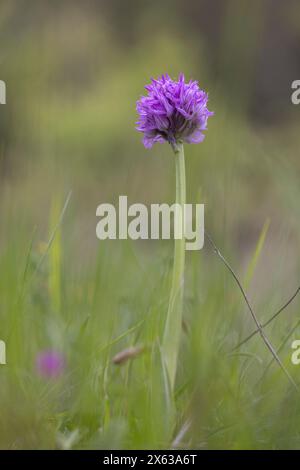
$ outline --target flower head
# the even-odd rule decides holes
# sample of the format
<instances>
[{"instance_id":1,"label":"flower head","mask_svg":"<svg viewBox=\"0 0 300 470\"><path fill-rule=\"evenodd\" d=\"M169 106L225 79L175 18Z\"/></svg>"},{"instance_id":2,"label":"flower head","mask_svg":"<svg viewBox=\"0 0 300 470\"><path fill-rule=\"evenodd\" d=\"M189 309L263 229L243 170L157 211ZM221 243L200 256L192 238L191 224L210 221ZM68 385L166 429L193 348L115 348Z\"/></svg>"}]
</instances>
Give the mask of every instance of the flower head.
<instances>
[{"instance_id":1,"label":"flower head","mask_svg":"<svg viewBox=\"0 0 300 470\"><path fill-rule=\"evenodd\" d=\"M137 123L137 130L144 133L143 143L148 149L156 142L162 143L167 141L173 145L182 141L189 143L198 143L203 141L204 137L203 131L206 129L208 117L214 114L207 109L208 95L198 87L198 82L194 81L185 82L184 74L180 74L178 81L174 81L167 74L156 80L152 79L150 84L144 87L148 92L148 96L142 96L137 102L137 110L139 114L139 120Z\"/></svg>"},{"instance_id":2,"label":"flower head","mask_svg":"<svg viewBox=\"0 0 300 470\"><path fill-rule=\"evenodd\" d=\"M42 376L46 378L56 378L62 374L65 368L65 360L64 356L60 353L56 351L52 350L43 351L38 354L36 360L36 365L38 373Z\"/></svg>"}]
</instances>

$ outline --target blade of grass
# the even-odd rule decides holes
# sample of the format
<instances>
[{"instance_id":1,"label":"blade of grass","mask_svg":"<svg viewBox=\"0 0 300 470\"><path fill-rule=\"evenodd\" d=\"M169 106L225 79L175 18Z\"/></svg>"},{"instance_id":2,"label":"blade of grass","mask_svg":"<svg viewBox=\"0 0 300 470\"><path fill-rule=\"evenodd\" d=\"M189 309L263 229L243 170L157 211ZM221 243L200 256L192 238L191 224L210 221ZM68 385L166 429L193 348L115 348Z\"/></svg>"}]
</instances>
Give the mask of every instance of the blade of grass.
<instances>
[{"instance_id":1,"label":"blade of grass","mask_svg":"<svg viewBox=\"0 0 300 470\"><path fill-rule=\"evenodd\" d=\"M247 270L244 280L244 284L246 289L248 288L252 279L262 251L268 231L270 224L270 219L267 219L264 224L262 229L252 257Z\"/></svg>"},{"instance_id":2,"label":"blade of grass","mask_svg":"<svg viewBox=\"0 0 300 470\"><path fill-rule=\"evenodd\" d=\"M298 287L296 291L282 307L263 324L262 323L262 328L264 328L267 326L287 308L292 302L298 294L300 291L300 287ZM258 333L259 333L259 329L256 329L248 336L234 347L230 352L233 352L238 349L247 342Z\"/></svg>"},{"instance_id":3,"label":"blade of grass","mask_svg":"<svg viewBox=\"0 0 300 470\"><path fill-rule=\"evenodd\" d=\"M50 216L50 220L51 234L55 230L56 235L52 242L52 248L49 254L49 277L48 281L50 298L55 312L59 312L61 308L61 256L62 258L61 249L61 226L57 227L56 222L59 217L60 211L60 197L55 197L53 201Z\"/></svg>"},{"instance_id":4,"label":"blade of grass","mask_svg":"<svg viewBox=\"0 0 300 470\"><path fill-rule=\"evenodd\" d=\"M72 195L72 191L71 190L68 194L61 212L57 223L53 229L53 230L50 236L43 254L40 259L36 267L36 268L27 282L27 287L39 271L43 263L46 258L53 243L55 239L55 237L62 223Z\"/></svg>"},{"instance_id":5,"label":"blade of grass","mask_svg":"<svg viewBox=\"0 0 300 470\"><path fill-rule=\"evenodd\" d=\"M300 325L300 321L299 319L291 330L286 336L280 345L277 351L278 355L281 352L287 342L292 336L296 330L297 330ZM273 358L268 364L265 369L263 373L261 378L260 378L258 383L260 383L265 377L273 362Z\"/></svg>"},{"instance_id":6,"label":"blade of grass","mask_svg":"<svg viewBox=\"0 0 300 470\"><path fill-rule=\"evenodd\" d=\"M298 386L285 367L276 352L276 351L266 336L260 323L250 303L247 295L238 277L235 272L227 261L221 253L211 238L205 230L205 234L211 245L214 251L229 271L233 277L237 284L243 296L247 306L261 336L263 341L273 357L273 358L278 364L290 382L297 391L299 391Z\"/></svg>"}]
</instances>

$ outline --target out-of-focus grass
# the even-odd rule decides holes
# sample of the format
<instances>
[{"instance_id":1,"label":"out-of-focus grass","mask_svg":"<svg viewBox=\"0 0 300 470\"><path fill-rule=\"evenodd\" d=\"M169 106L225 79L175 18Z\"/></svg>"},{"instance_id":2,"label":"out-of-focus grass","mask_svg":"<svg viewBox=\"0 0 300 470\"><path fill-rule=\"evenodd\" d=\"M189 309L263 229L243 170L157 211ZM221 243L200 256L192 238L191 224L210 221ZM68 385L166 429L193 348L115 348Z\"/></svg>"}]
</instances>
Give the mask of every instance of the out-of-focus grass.
<instances>
[{"instance_id":1,"label":"out-of-focus grass","mask_svg":"<svg viewBox=\"0 0 300 470\"><path fill-rule=\"evenodd\" d=\"M0 368L0 446L4 448L168 448L185 424L193 418L191 427L181 439L179 446L203 448L299 448L299 398L275 363L264 376L271 357L258 335L235 354L228 353L254 326L234 281L208 246L200 253L188 252L182 340L174 406L168 404L160 354L161 333L167 309L172 261L172 242L97 241L95 210L100 202L117 202L119 194L127 194L130 202L172 202L174 195L174 163L167 145L145 151L134 128L136 99L151 76L167 71L173 75L183 70L210 91L210 108L215 111L204 144L186 147L188 202L206 202L206 226L219 247L246 282L257 315L263 323L290 296L299 284L299 195L298 122L295 110L280 128L263 129L252 123L238 104L228 102L216 77L211 77L202 45L181 40L176 31L165 31L131 45L126 54L118 46L108 27L75 14L70 20L35 28L6 60L6 77L11 93L2 123L0 219L0 337L7 343L7 365ZM38 377L35 368L36 353L49 347L61 351L67 358L66 372L61 379L48 382ZM299 299L265 330L277 349L298 320ZM144 353L118 367L111 360L117 352L134 345L144 345ZM291 365L291 342L300 332L297 328L280 352L281 358L297 382L300 369ZM65 198L72 188L72 197L51 245L46 245L58 222ZM261 229L269 217L270 225L267 233Z\"/></svg>"},{"instance_id":2,"label":"out-of-focus grass","mask_svg":"<svg viewBox=\"0 0 300 470\"><path fill-rule=\"evenodd\" d=\"M2 336L7 340L8 365L1 370L1 401L3 409L0 422L1 446L17 448L67 447L71 433L75 433L73 446L81 448L107 448L169 447L174 437L187 420L193 419L193 426L184 437L181 447L234 448L297 447L298 397L280 370L273 365L264 380L259 382L271 357L259 338L252 339L240 352L229 354L230 349L254 326L248 320L240 293L218 259L207 247L205 252L189 254L187 264L187 283L184 314L187 331L183 331L181 357L176 389L176 413L169 416L160 356L160 339L168 300L171 245L158 247L155 256L134 242L100 242L96 259L85 268L73 269L65 230L77 219L69 210L44 258L45 244L40 245L35 231L32 248L30 238L24 235L22 222L7 243L1 258L1 275L0 279ZM48 382L38 378L34 367L36 354L46 346L62 351L67 357L67 371L62 379ZM267 329L273 343L278 345L297 319L296 303ZM145 345L143 354L121 366L113 365L112 358L116 352L133 345ZM267 301L263 292L258 292L263 300L256 303L260 318L268 318L279 299L286 300L287 290L283 288L281 296L277 293ZM291 373L296 376L297 369L290 365L290 345L288 342L280 355ZM50 226L57 225L52 216L60 217L54 201ZM5 219L6 231L13 228Z\"/></svg>"}]
</instances>

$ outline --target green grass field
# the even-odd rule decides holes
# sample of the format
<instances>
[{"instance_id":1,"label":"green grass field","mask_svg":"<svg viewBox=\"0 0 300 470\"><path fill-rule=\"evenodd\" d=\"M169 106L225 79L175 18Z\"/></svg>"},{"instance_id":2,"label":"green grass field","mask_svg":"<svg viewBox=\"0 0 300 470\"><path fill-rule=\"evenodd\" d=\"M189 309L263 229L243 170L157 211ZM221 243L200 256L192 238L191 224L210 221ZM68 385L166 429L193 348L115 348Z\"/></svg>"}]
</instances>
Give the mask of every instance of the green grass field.
<instances>
[{"instance_id":1,"label":"green grass field","mask_svg":"<svg viewBox=\"0 0 300 470\"><path fill-rule=\"evenodd\" d=\"M210 94L209 108L214 110L203 145L186 146L187 202L205 203L205 225L217 246L239 276L259 320L264 324L299 288L300 195L299 112L294 106L280 126L263 126L249 117L246 103L251 95L245 84L245 101L231 102L223 91L226 85L210 74L209 62L202 44L181 38L177 29L160 29L153 38L147 29L138 42L122 49L105 21L99 23L75 10L70 20L67 9L58 20L56 16L24 32L23 42L10 37L13 52L4 60L9 94L8 104L1 108L0 137L0 338L6 342L7 365L0 365L0 447L12 449L165 449L174 447L189 449L300 449L300 397L258 334L233 353L232 349L256 328L236 281L206 240L203 251L187 252L182 336L174 395L169 393L164 371L161 344L168 305L173 257L173 241L99 241L96 237L96 207L103 202L116 203L120 194L128 195L129 203L173 203L175 191L175 170L172 152L166 144L145 151L134 128L136 119L135 104L149 78L166 71L175 77L181 70L198 80ZM291 364L292 341L300 338L300 295L264 330L294 382L300 382L300 367ZM36 371L36 359L41 350L58 350L66 359L65 371L58 379L46 380ZM115 355L130 347L142 348L139 354L119 365L113 362ZM9 12L4 11L1 17L3 25Z\"/></svg>"}]
</instances>

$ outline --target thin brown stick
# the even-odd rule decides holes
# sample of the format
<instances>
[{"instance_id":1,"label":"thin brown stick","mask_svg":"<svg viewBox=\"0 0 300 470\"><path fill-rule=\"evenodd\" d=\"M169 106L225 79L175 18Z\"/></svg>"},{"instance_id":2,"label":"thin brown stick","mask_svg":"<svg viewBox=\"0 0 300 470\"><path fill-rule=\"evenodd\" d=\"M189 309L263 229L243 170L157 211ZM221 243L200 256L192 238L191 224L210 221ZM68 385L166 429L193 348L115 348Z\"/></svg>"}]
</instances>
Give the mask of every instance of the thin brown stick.
<instances>
[{"instance_id":1,"label":"thin brown stick","mask_svg":"<svg viewBox=\"0 0 300 470\"><path fill-rule=\"evenodd\" d=\"M300 291L300 287L298 287L296 291L284 305L262 325L262 328L265 328L267 326L289 306L296 297ZM255 329L250 335L245 338L233 348L230 352L234 352L247 342L258 333L259 333L259 329Z\"/></svg>"},{"instance_id":2,"label":"thin brown stick","mask_svg":"<svg viewBox=\"0 0 300 470\"><path fill-rule=\"evenodd\" d=\"M243 296L252 317L262 338L263 341L273 357L273 358L278 364L290 382L297 391L300 391L297 385L283 364L276 352L276 351L266 336L260 323L253 309L252 308L247 295L238 277L233 269L221 253L213 241L209 234L205 230L205 234L213 249L213 250L221 260L233 277L237 284Z\"/></svg>"},{"instance_id":3,"label":"thin brown stick","mask_svg":"<svg viewBox=\"0 0 300 470\"><path fill-rule=\"evenodd\" d=\"M288 340L292 337L293 333L297 330L300 324L300 320L299 319L291 330L286 336L280 345L277 351L277 353L280 353L283 348ZM273 358L272 358L266 367L258 383L259 383L263 380L267 373L273 362Z\"/></svg>"}]
</instances>

